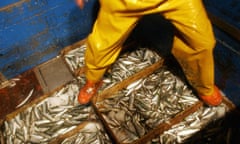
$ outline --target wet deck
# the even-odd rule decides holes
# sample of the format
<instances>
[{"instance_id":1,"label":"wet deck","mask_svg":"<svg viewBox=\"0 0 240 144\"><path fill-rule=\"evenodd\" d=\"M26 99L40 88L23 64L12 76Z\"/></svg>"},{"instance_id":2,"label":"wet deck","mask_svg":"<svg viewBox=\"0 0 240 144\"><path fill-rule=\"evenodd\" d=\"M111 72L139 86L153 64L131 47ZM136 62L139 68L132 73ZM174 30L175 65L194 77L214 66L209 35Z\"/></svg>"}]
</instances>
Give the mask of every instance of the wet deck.
<instances>
[{"instance_id":1,"label":"wet deck","mask_svg":"<svg viewBox=\"0 0 240 144\"><path fill-rule=\"evenodd\" d=\"M4 119L6 115L11 113L17 109L17 105L21 103L26 97L33 88L34 90L34 91L31 97L28 102L29 102L43 95L43 90L39 83L33 70L30 70L15 78L15 81L12 83L15 83L14 86L7 87L0 89L0 96L1 94L0 100L1 104L0 105L0 119Z\"/></svg>"}]
</instances>

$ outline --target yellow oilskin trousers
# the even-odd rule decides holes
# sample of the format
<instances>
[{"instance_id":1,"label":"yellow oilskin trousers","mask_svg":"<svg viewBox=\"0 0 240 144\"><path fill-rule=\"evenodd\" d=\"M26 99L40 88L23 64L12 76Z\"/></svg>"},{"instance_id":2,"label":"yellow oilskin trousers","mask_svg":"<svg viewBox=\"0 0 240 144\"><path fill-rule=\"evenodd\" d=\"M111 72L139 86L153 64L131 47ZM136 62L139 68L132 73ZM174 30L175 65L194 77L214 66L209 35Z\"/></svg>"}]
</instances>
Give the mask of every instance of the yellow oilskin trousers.
<instances>
[{"instance_id":1,"label":"yellow oilskin trousers","mask_svg":"<svg viewBox=\"0 0 240 144\"><path fill-rule=\"evenodd\" d=\"M86 74L87 79L96 82L100 80L109 66L114 63L120 52L123 44L141 16L146 15L144 14L158 13L164 16L172 22L178 31L178 34L174 38L172 53L181 65L186 76L189 82L200 95L210 95L213 93L214 83L214 72L213 49L216 46L211 24L207 16L205 9L201 0L100 0L100 9L91 34L87 37L87 49L85 54Z\"/></svg>"}]
</instances>

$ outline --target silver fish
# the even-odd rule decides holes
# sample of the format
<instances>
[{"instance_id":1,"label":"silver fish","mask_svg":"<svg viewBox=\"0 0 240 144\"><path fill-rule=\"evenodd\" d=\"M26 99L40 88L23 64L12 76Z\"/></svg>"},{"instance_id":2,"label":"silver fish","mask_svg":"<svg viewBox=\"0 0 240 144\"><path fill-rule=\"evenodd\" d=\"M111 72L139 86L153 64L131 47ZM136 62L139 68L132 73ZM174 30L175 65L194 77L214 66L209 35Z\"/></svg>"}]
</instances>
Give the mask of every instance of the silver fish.
<instances>
[{"instance_id":1,"label":"silver fish","mask_svg":"<svg viewBox=\"0 0 240 144\"><path fill-rule=\"evenodd\" d=\"M29 93L28 95L21 103L16 106L16 108L18 108L25 104L29 99L32 95L34 91L34 89L32 89Z\"/></svg>"}]
</instances>

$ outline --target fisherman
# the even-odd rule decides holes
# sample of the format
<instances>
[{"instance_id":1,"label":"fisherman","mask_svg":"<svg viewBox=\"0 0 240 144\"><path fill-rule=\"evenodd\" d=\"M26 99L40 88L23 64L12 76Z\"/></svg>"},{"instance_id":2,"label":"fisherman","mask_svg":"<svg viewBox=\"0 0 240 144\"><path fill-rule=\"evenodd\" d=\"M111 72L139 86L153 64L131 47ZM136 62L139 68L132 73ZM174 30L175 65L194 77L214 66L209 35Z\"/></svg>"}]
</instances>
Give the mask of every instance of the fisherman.
<instances>
[{"instance_id":1,"label":"fisherman","mask_svg":"<svg viewBox=\"0 0 240 144\"><path fill-rule=\"evenodd\" d=\"M206 13L204 6L201 0L169 0L171 1L163 0L99 0L100 4L99 12L91 33L87 38L87 47L85 55L86 73L86 84L81 89L79 93L78 100L80 104L87 104L96 93L101 85L101 80L104 74L110 65L115 62L122 48L123 44L142 17L151 14L161 14L173 24L177 31L173 39L173 44L171 52L181 66L188 81L196 91L200 99L208 105L211 106L216 106L222 103L222 96L218 88L214 83L214 67L213 50L215 46L215 40L211 24ZM82 9L84 6L84 0L76 0L76 4Z\"/></svg>"}]
</instances>

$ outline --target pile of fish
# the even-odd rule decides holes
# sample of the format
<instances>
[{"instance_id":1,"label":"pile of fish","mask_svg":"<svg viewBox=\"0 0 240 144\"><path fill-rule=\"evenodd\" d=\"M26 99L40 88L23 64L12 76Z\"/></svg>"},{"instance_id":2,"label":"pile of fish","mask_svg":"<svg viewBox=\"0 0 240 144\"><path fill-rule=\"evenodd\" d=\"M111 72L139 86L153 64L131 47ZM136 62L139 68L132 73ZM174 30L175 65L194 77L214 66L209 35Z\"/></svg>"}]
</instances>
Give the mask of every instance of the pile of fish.
<instances>
[{"instance_id":1,"label":"pile of fish","mask_svg":"<svg viewBox=\"0 0 240 144\"><path fill-rule=\"evenodd\" d=\"M146 78L138 80L122 90L114 94L114 98L110 98L98 103L99 110L103 115L105 119L120 142L129 143L139 138L158 125L172 118L178 113L183 111L188 107L196 103L199 100L182 80L168 71L165 66ZM156 62L161 59L156 53L146 48L140 48L135 51L122 54L112 66L106 75L105 75L103 80L105 85L102 88L103 90L111 87L132 75ZM71 69L74 70L84 65L83 60L79 58L74 62L70 61L77 58L75 57L71 58L72 52L67 56ZM189 133L181 132L180 134L185 134L183 138L176 135L176 137L168 139L168 141L174 141L181 142L202 127L198 127L195 131L193 130ZM209 117L201 121L203 123L210 122L213 118L209 116L217 111L216 108L209 110L211 108L205 108L207 109L203 114ZM82 46L81 48L73 50L78 56L82 56L86 47ZM162 143L167 136L164 134L161 138ZM210 114L205 112L208 111Z\"/></svg>"},{"instance_id":2,"label":"pile of fish","mask_svg":"<svg viewBox=\"0 0 240 144\"><path fill-rule=\"evenodd\" d=\"M75 80L39 103L32 106L17 115L13 119L4 122L4 136L6 140L6 144L29 143L47 143L54 138L58 136L66 133L72 130L76 127L83 122L88 121L99 121L96 115L91 106L87 106L79 105L76 99L79 90L79 86L84 79L79 77L79 80ZM92 135L96 135L97 129L93 130L91 126L90 127L86 126L85 131L92 132ZM101 136L101 141L110 140L106 137ZM100 127L98 126L98 131L105 131ZM85 138L81 143L86 143Z\"/></svg>"},{"instance_id":3,"label":"pile of fish","mask_svg":"<svg viewBox=\"0 0 240 144\"><path fill-rule=\"evenodd\" d=\"M191 139L188 138L190 138L198 133L199 133L209 124L218 120L219 120L224 117L226 113L229 109L228 108L225 104L222 104L217 107L205 107L207 106L202 107L198 110L187 117L181 122L173 126L172 127L157 138L152 140L152 142L157 143L165 144L184 143L191 143ZM214 127L210 128L206 132L202 132L201 137L203 137L204 141L205 141L209 140L211 144L211 140L207 137L217 132L216 129L218 129L224 126L219 123L219 124Z\"/></svg>"},{"instance_id":4,"label":"pile of fish","mask_svg":"<svg viewBox=\"0 0 240 144\"><path fill-rule=\"evenodd\" d=\"M124 89L116 93L114 98L110 98L97 103L99 110L103 115L106 120L120 142L126 143L130 143L135 140L146 134L150 130L151 130L160 124L172 118L177 114L185 110L185 109L199 101L193 93L179 78L175 76L166 69L163 68L158 70L149 76L145 78L139 80L131 84Z\"/></svg>"},{"instance_id":5,"label":"pile of fish","mask_svg":"<svg viewBox=\"0 0 240 144\"><path fill-rule=\"evenodd\" d=\"M78 133L70 137L65 139L62 143L63 144L112 144L112 143L109 139L107 133L104 131L102 130L104 129L101 123L99 122L93 122L89 121L86 125L86 126L81 129Z\"/></svg>"},{"instance_id":6,"label":"pile of fish","mask_svg":"<svg viewBox=\"0 0 240 144\"><path fill-rule=\"evenodd\" d=\"M197 97L184 81L167 69L168 68L164 66L148 76L140 79L130 84L125 88L112 94L111 98L96 102L96 106L118 141L122 143L130 143L145 135L151 130L162 123L166 122L170 119L199 101ZM33 105L17 115L12 119L4 122L2 134L7 144L18 143L47 143L53 139L74 129L85 121L85 126L75 134L67 138L62 142L63 144L74 143L84 144L87 143L105 144L112 143L102 124L91 105L79 105L77 101L77 96L80 88L85 82L85 76L79 76L68 84L39 103ZM104 83L99 92L101 92L128 78L141 70L153 64L162 58L154 52L146 48L140 48L134 51L121 54L117 60L110 68L104 76L103 81ZM180 123L176 125L158 137L148 142L150 143L184 143L190 137L201 129L210 122L224 115L227 111L227 107L223 104L215 108L203 107L185 119ZM71 71L73 72L84 66L84 53L86 49L84 45L68 52L64 57Z\"/></svg>"},{"instance_id":7,"label":"pile of fish","mask_svg":"<svg viewBox=\"0 0 240 144\"><path fill-rule=\"evenodd\" d=\"M74 49L70 51L66 54L65 53L64 58L69 67L69 69L73 72L78 69L84 66L84 54L86 49L86 45L82 45L81 47Z\"/></svg>"},{"instance_id":8,"label":"pile of fish","mask_svg":"<svg viewBox=\"0 0 240 144\"><path fill-rule=\"evenodd\" d=\"M146 48L139 48L132 52L128 52L121 54L117 60L111 67L103 79L106 84L107 82L108 87L110 87L119 82L123 80L145 68L153 64L161 59L161 57L156 53ZM84 54L86 49L86 45L82 45L82 46L73 50L68 52L64 57L71 71L73 72L80 68L84 66Z\"/></svg>"}]
</instances>

